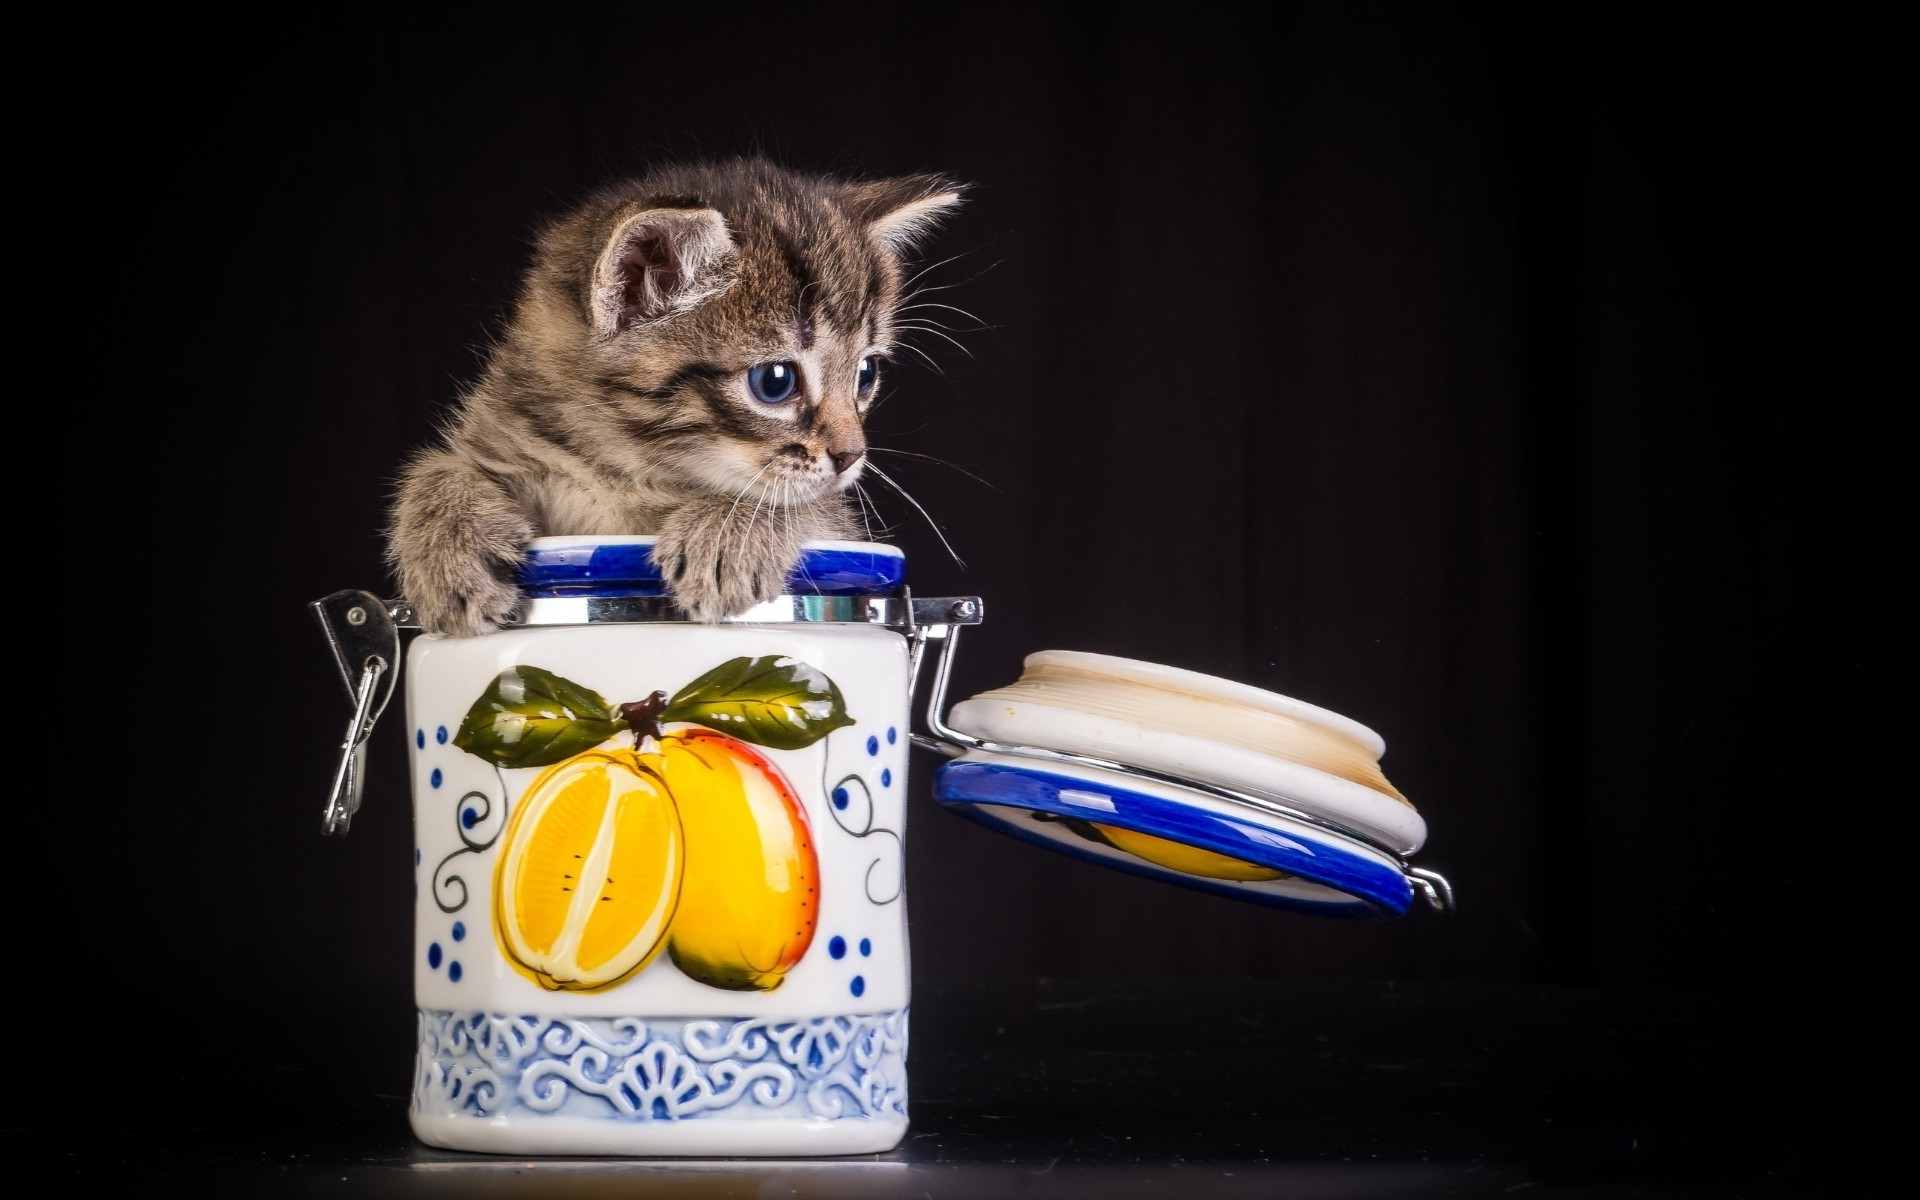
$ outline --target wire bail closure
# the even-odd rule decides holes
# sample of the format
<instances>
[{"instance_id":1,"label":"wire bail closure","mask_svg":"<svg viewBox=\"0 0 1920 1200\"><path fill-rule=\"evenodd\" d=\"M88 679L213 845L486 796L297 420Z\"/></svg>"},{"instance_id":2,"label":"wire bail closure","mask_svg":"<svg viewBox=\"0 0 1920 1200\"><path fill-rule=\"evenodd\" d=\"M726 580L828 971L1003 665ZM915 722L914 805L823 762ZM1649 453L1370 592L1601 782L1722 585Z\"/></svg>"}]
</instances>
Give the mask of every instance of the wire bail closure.
<instances>
[{"instance_id":1,"label":"wire bail closure","mask_svg":"<svg viewBox=\"0 0 1920 1200\"><path fill-rule=\"evenodd\" d=\"M405 605L391 606L366 591L343 590L311 603L347 688L353 712L344 736L322 820L322 834L344 836L361 803L365 780L366 746L375 723L390 700L398 674L400 643L396 612L405 613Z\"/></svg>"}]
</instances>

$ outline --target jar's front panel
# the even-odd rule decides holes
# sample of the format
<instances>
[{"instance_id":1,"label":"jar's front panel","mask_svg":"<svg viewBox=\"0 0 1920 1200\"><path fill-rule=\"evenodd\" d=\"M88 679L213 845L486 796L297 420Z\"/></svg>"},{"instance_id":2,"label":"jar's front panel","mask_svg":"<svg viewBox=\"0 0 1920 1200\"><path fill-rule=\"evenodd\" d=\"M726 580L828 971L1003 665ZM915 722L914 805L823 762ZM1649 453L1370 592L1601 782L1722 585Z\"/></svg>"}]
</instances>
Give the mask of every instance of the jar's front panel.
<instances>
[{"instance_id":1,"label":"jar's front panel","mask_svg":"<svg viewBox=\"0 0 1920 1200\"><path fill-rule=\"evenodd\" d=\"M833 1035L859 1038L862 1013L882 1023L907 1008L909 979L901 855L909 745L905 640L884 629L638 625L523 629L472 639L417 638L409 653L407 691L416 841L416 997L424 1014L536 1014L584 1019L576 1033L631 1018L726 1019L726 1028L678 1030L692 1055L742 1025L834 1017Z\"/></svg>"}]
</instances>

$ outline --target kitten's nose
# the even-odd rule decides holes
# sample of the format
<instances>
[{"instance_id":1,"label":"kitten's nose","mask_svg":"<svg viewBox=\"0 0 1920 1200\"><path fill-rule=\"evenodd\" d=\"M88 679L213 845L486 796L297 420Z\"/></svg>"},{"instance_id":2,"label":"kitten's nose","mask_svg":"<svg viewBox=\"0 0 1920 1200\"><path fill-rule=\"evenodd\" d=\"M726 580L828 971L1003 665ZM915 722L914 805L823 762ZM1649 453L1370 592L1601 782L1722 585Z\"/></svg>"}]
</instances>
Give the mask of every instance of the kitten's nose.
<instances>
[{"instance_id":1,"label":"kitten's nose","mask_svg":"<svg viewBox=\"0 0 1920 1200\"><path fill-rule=\"evenodd\" d=\"M828 453L834 466L836 475L844 473L864 456L864 448L838 449L829 448Z\"/></svg>"}]
</instances>

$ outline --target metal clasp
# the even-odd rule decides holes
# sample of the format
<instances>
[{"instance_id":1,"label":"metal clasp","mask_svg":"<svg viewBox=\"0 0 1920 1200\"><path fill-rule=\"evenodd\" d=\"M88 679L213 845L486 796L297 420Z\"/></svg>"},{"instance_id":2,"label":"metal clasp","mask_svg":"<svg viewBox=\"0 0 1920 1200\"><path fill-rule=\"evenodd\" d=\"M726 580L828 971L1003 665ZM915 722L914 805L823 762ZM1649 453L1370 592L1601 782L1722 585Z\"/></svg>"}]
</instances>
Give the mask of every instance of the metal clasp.
<instances>
[{"instance_id":1,"label":"metal clasp","mask_svg":"<svg viewBox=\"0 0 1920 1200\"><path fill-rule=\"evenodd\" d=\"M395 608L368 592L350 589L337 592L310 604L321 624L345 684L353 711L346 731L323 816L322 833L328 835L344 835L361 802L364 787L366 746L373 728L392 695L399 672L400 641Z\"/></svg>"},{"instance_id":2,"label":"metal clasp","mask_svg":"<svg viewBox=\"0 0 1920 1200\"><path fill-rule=\"evenodd\" d=\"M905 625L902 631L909 640L909 670L908 695L909 709L918 693L918 682L926 648L931 642L942 644L940 685L943 695L946 657L945 647L951 638L957 638L958 627L979 624L984 620L984 606L978 597L914 598L909 589L903 589ZM939 743L909 730L909 739L920 747L946 752Z\"/></svg>"}]
</instances>

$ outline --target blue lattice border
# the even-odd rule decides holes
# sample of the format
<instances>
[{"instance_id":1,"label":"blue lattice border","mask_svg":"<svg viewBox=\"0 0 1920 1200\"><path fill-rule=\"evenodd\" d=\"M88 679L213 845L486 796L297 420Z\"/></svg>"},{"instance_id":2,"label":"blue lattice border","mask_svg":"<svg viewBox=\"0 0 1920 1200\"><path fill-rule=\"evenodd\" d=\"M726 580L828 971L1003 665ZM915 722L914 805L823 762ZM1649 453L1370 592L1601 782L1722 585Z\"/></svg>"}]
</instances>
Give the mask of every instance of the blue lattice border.
<instances>
[{"instance_id":1,"label":"blue lattice border","mask_svg":"<svg viewBox=\"0 0 1920 1200\"><path fill-rule=\"evenodd\" d=\"M677 1121L718 1117L793 1117L807 1119L906 1117L907 1008L878 1013L789 1020L757 1018L575 1018L420 1010L414 1112L426 1115L448 1115L595 1118L621 1122Z\"/></svg>"}]
</instances>

